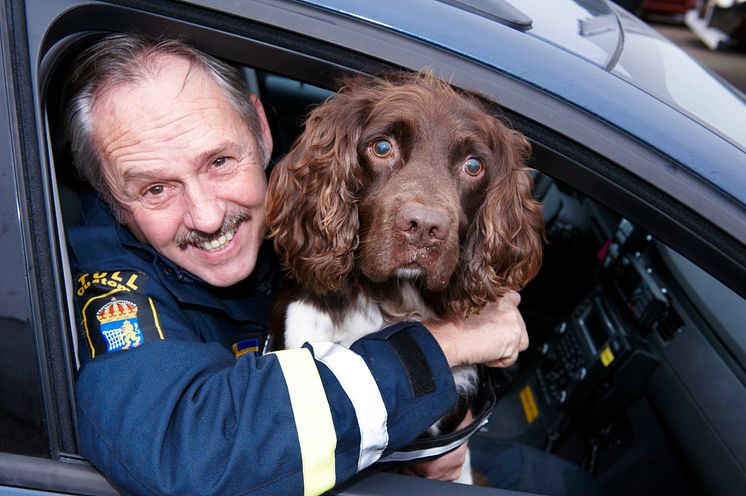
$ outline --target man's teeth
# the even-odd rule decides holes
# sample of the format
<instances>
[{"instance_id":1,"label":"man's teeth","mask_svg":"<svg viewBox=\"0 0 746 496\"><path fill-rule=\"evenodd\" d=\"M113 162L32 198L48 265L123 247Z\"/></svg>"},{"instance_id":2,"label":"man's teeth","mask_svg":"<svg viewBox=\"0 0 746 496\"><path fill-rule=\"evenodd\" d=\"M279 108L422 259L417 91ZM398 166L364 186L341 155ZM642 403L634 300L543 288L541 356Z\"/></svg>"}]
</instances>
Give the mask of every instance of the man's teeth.
<instances>
[{"instance_id":1,"label":"man's teeth","mask_svg":"<svg viewBox=\"0 0 746 496\"><path fill-rule=\"evenodd\" d=\"M201 248L207 251L213 251L221 248L228 244L233 238L235 234L235 230L222 235L216 239L209 241L204 242L200 244Z\"/></svg>"}]
</instances>

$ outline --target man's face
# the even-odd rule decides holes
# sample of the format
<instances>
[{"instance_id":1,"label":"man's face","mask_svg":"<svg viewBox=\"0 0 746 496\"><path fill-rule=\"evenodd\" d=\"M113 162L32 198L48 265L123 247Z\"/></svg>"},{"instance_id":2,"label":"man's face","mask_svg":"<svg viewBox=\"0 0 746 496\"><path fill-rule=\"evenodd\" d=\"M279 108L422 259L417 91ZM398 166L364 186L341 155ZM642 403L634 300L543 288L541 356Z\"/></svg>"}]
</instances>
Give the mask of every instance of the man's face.
<instances>
[{"instance_id":1,"label":"man's face","mask_svg":"<svg viewBox=\"0 0 746 496\"><path fill-rule=\"evenodd\" d=\"M103 157L103 172L113 195L122 207L125 223L139 240L151 245L164 256L212 285L224 287L240 282L252 272L265 232L263 205L266 191L266 180L257 142L244 121L217 85L200 71L195 70L187 77L190 65L186 60L172 56L161 56L161 69L151 78L135 84L106 90L93 108L94 134ZM260 103L252 100L259 110L263 128L262 138L271 151L271 139Z\"/></svg>"}]
</instances>

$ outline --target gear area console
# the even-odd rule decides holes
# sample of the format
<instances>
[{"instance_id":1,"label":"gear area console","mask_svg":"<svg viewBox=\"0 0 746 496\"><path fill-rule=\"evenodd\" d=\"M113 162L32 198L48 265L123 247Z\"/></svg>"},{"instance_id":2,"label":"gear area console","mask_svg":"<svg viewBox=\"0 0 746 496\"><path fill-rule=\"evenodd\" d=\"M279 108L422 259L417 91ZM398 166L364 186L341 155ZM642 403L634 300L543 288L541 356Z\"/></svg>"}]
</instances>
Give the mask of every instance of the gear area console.
<instances>
[{"instance_id":1,"label":"gear area console","mask_svg":"<svg viewBox=\"0 0 746 496\"><path fill-rule=\"evenodd\" d=\"M643 394L648 377L657 363L657 358L618 322L614 309L609 308L604 290L598 288L584 300L568 318L557 326L549 339L540 344L522 365L521 373L511 386L512 394L501 399L491 417L488 428L496 437L509 438L544 448L558 441L572 425L588 432L600 427L621 409Z\"/></svg>"},{"instance_id":2,"label":"gear area console","mask_svg":"<svg viewBox=\"0 0 746 496\"><path fill-rule=\"evenodd\" d=\"M651 238L622 218L614 235L605 246L604 259L593 289L574 310L549 333L549 337L535 344L520 360L520 367L508 371L512 379L509 394L500 399L488 424L481 434L507 441L519 442L559 454L595 472L600 439L619 444L619 440L610 441L614 436L623 437L618 419L627 415L639 404L647 404L644 400L648 381L659 361L652 339L652 333L675 332L682 324L673 310L663 276L655 269L657 263ZM646 417L640 424L652 424ZM631 437L641 437L638 429Z\"/></svg>"}]
</instances>

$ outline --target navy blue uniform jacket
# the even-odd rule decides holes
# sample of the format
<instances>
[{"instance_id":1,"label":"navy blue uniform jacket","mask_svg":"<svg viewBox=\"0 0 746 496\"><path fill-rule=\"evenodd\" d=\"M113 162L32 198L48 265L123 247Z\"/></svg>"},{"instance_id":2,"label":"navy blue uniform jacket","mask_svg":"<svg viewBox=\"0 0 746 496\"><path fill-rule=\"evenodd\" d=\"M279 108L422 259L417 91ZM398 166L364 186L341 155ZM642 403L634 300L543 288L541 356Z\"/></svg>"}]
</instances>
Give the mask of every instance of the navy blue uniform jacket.
<instances>
[{"instance_id":1,"label":"navy blue uniform jacket","mask_svg":"<svg viewBox=\"0 0 746 496\"><path fill-rule=\"evenodd\" d=\"M263 249L252 276L231 288L213 288L136 240L128 229L118 224L95 195L85 193L81 224L69 231L71 265L76 282L79 371L76 388L80 452L123 491L138 494L318 494L347 479L382 456L407 444L449 410L456 398L452 376L439 346L421 324L399 324L357 341L349 350L329 343L306 344L303 349L262 354L256 352L265 328L277 275L274 257Z\"/></svg>"}]
</instances>

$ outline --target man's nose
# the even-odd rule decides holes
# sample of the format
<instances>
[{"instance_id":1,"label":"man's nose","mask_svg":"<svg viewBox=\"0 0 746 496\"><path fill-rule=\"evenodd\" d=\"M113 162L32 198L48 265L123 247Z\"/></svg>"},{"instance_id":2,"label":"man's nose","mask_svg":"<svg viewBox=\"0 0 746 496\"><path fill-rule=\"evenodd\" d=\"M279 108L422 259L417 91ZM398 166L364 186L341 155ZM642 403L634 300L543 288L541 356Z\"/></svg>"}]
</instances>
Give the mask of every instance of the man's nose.
<instances>
[{"instance_id":1,"label":"man's nose","mask_svg":"<svg viewBox=\"0 0 746 496\"><path fill-rule=\"evenodd\" d=\"M190 184L185 189L185 204L184 223L187 228L205 233L213 233L220 229L224 221L226 210L224 203L214 191L208 186L200 184Z\"/></svg>"}]
</instances>

